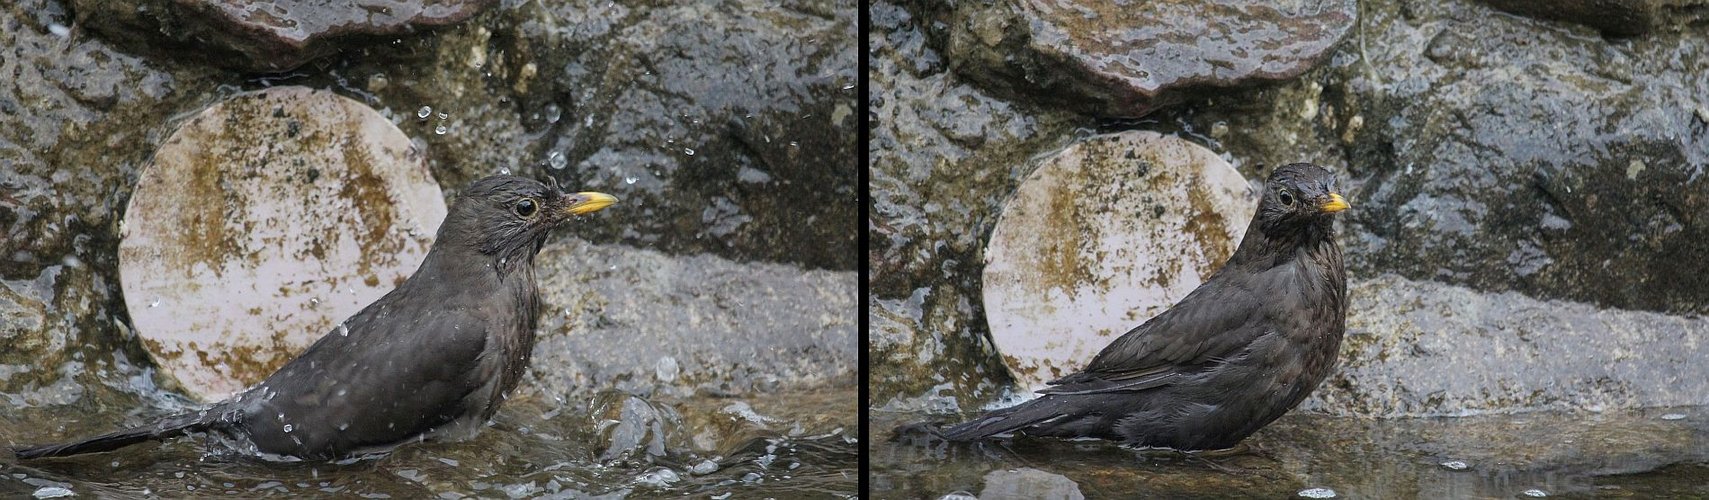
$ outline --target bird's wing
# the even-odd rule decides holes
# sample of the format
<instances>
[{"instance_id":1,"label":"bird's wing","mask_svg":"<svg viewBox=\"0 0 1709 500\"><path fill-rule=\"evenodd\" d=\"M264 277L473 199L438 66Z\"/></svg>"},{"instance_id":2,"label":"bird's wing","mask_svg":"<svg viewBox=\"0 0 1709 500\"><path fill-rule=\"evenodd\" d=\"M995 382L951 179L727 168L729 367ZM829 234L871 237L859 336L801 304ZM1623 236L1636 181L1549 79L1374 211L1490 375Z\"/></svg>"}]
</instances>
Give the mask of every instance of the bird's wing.
<instances>
[{"instance_id":1,"label":"bird's wing","mask_svg":"<svg viewBox=\"0 0 1709 500\"><path fill-rule=\"evenodd\" d=\"M1079 394L1146 390L1166 385L1240 351L1268 331L1257 321L1261 308L1260 297L1235 283L1219 283L1212 281L1198 288L1176 305L1123 335L1107 346L1081 372L1050 382L1051 387L1039 392L1049 394Z\"/></svg>"},{"instance_id":2,"label":"bird's wing","mask_svg":"<svg viewBox=\"0 0 1709 500\"><path fill-rule=\"evenodd\" d=\"M245 422L258 441L269 436L274 421L294 423L291 435L270 435L278 439L341 443L340 448L387 444L406 439L427 429L446 424L464 413L464 399L482 386L491 364L482 362L488 336L488 323L478 311L450 306L412 310L390 308L396 303L383 298L335 329L244 396L262 399Z\"/></svg>"}]
</instances>

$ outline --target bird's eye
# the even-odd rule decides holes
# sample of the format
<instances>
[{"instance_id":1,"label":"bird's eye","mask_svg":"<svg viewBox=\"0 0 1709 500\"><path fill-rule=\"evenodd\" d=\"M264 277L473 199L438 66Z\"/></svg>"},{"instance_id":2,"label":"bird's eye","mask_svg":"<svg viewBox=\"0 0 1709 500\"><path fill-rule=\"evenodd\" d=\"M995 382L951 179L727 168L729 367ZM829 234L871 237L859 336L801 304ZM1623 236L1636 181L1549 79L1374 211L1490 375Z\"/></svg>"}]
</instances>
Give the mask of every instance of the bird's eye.
<instances>
[{"instance_id":1,"label":"bird's eye","mask_svg":"<svg viewBox=\"0 0 1709 500\"><path fill-rule=\"evenodd\" d=\"M527 198L521 200L514 205L514 210L517 215L525 218L529 218L535 215L538 209L537 202L531 198Z\"/></svg>"},{"instance_id":2,"label":"bird's eye","mask_svg":"<svg viewBox=\"0 0 1709 500\"><path fill-rule=\"evenodd\" d=\"M1286 190L1279 191L1279 201L1285 206L1292 206L1294 203L1294 199L1290 192Z\"/></svg>"}]
</instances>

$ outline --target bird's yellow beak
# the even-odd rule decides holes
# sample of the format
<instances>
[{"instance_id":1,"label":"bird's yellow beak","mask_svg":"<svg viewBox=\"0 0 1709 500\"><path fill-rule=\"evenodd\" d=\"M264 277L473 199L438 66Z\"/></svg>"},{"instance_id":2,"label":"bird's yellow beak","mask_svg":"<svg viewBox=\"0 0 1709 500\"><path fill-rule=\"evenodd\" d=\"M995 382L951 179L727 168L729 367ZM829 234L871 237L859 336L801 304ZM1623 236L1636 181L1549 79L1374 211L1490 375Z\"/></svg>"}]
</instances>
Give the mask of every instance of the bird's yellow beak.
<instances>
[{"instance_id":1,"label":"bird's yellow beak","mask_svg":"<svg viewBox=\"0 0 1709 500\"><path fill-rule=\"evenodd\" d=\"M1340 194L1330 193L1328 201L1319 206L1320 210L1325 213L1336 213L1350 208L1350 206Z\"/></svg>"},{"instance_id":2,"label":"bird's yellow beak","mask_svg":"<svg viewBox=\"0 0 1709 500\"><path fill-rule=\"evenodd\" d=\"M611 195L595 192L581 192L576 194L581 200L566 207L566 211L574 215L582 215L600 210L616 203L618 199Z\"/></svg>"}]
</instances>

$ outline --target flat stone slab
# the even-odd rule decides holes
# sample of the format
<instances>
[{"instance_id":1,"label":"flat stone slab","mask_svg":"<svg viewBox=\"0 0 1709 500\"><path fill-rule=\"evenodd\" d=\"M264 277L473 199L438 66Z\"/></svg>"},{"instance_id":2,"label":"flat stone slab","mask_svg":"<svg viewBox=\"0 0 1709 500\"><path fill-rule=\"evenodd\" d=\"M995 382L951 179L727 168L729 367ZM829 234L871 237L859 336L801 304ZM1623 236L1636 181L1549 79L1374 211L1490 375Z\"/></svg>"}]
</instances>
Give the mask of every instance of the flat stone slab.
<instances>
[{"instance_id":1,"label":"flat stone slab","mask_svg":"<svg viewBox=\"0 0 1709 500\"><path fill-rule=\"evenodd\" d=\"M1350 312L1340 367L1301 407L1338 415L1394 417L1411 416L1452 416L1481 413L1550 410L1596 411L1709 404L1709 318L1604 308L1585 303L1537 299L1515 292L1489 293L1458 286L1385 275L1349 283Z\"/></svg>"},{"instance_id":2,"label":"flat stone slab","mask_svg":"<svg viewBox=\"0 0 1709 500\"><path fill-rule=\"evenodd\" d=\"M1090 138L1049 157L1022 183L999 217L985 252L983 298L992 339L1021 391L1043 389L1045 382L1073 373L1111 341L1181 300L1231 256L1255 211L1257 197L1244 177L1213 152L1189 141L1152 132L1127 132Z\"/></svg>"},{"instance_id":3,"label":"flat stone slab","mask_svg":"<svg viewBox=\"0 0 1709 500\"><path fill-rule=\"evenodd\" d=\"M1050 0L1006 0L962 3L950 14L948 54L958 70L986 83L1036 97L1059 100L1082 112L1110 116L1140 116L1194 92L1292 78L1319 64L1350 31L1358 15L1354 0L1261 2L1218 0L1178 0L1131 2L1115 0L1064 2Z\"/></svg>"},{"instance_id":4,"label":"flat stone slab","mask_svg":"<svg viewBox=\"0 0 1709 500\"><path fill-rule=\"evenodd\" d=\"M237 96L212 106L183 123L142 171L121 225L120 276L125 302L137 334L165 375L177 381L187 395L206 400L218 399L257 382L359 310L395 287L417 269L447 211L440 189L428 170L423 156L391 121L363 104L329 92L297 87L282 87Z\"/></svg>"},{"instance_id":5,"label":"flat stone slab","mask_svg":"<svg viewBox=\"0 0 1709 500\"><path fill-rule=\"evenodd\" d=\"M810 270L787 264L739 262L708 254L680 256L622 245L592 244L575 237L549 243L536 260L544 313L533 358L533 375L550 397L572 397L608 387L635 393L672 392L684 395L703 393L718 395L768 393L780 388L821 387L828 384L855 384L859 361L858 272Z\"/></svg>"},{"instance_id":6,"label":"flat stone slab","mask_svg":"<svg viewBox=\"0 0 1709 500\"><path fill-rule=\"evenodd\" d=\"M266 2L239 2L228 0L73 0L78 25L91 27L120 43L169 56L202 58L212 64L249 71L276 72L290 70L309 61L358 44L460 22L495 4L496 0L278 0Z\"/></svg>"}]
</instances>

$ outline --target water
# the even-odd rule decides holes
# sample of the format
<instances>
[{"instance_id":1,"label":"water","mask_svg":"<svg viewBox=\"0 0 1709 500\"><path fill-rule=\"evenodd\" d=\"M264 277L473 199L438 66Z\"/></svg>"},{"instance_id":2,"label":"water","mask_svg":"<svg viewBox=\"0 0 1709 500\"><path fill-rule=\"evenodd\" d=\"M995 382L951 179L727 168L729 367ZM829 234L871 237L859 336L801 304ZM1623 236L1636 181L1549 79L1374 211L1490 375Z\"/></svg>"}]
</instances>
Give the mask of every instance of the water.
<instances>
[{"instance_id":1,"label":"water","mask_svg":"<svg viewBox=\"0 0 1709 500\"><path fill-rule=\"evenodd\" d=\"M1234 492L1257 498L1509 498L1530 496L1532 491L1554 497L1699 498L1709 494L1709 424L1657 419L1663 409L1594 413L1538 413L1430 418L1377 419L1332 417L1296 412L1285 417L1245 441L1246 450L1233 453L1186 453L1162 450L1136 450L1107 442L1017 438L978 445L953 445L911 437L892 441L892 430L903 423L959 420L954 416L873 411L872 483L874 498L938 498L968 491L980 498L1122 498L1126 497L1215 498ZM1709 414L1709 407L1667 409L1694 416Z\"/></svg>"},{"instance_id":2,"label":"water","mask_svg":"<svg viewBox=\"0 0 1709 500\"><path fill-rule=\"evenodd\" d=\"M806 416L829 412L852 415L853 390L774 394L742 400L784 422L770 426L717 424L718 404L728 404L728 398L659 399L658 403L678 409L688 424L664 428L670 445L664 455L632 454L620 460L600 461L597 457L605 443L582 400L560 405L535 398L509 402L492 423L469 441L410 444L390 454L346 461L271 462L234 454L200 436L133 446L109 453L23 463L0 463L0 497L51 497L62 489L84 497L177 496L360 496L370 498L419 498L439 496L602 498L729 495L734 498L845 498L857 493L857 445L848 441L848 430L830 428ZM53 426L29 425L19 411L0 411L0 442L32 441L50 427L55 435L79 435L108 430L122 415L27 412L30 422L55 422ZM795 435L771 429L790 429L793 424L811 429ZM691 440L717 444L713 450L699 450Z\"/></svg>"}]
</instances>

